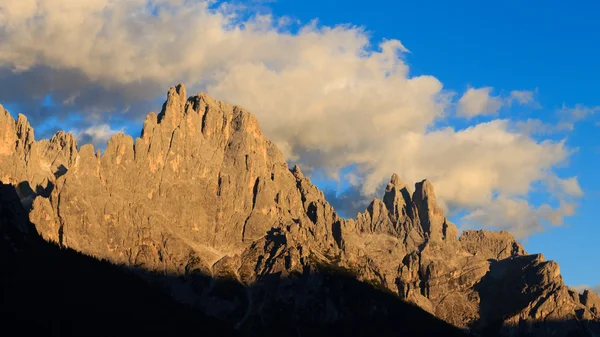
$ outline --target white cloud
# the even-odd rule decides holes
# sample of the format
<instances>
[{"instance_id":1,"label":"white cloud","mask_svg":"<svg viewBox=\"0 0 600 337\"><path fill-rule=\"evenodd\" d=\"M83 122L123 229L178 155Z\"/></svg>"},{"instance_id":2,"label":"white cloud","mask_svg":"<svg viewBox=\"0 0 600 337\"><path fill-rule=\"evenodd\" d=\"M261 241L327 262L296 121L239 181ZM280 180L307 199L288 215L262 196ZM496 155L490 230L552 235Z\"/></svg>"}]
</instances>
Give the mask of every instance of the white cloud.
<instances>
[{"instance_id":1,"label":"white cloud","mask_svg":"<svg viewBox=\"0 0 600 337\"><path fill-rule=\"evenodd\" d=\"M71 129L70 131L75 137L80 145L89 143L94 145L97 148L104 148L111 137L116 134L124 131L124 129L113 129L107 124L99 124L83 129Z\"/></svg>"},{"instance_id":2,"label":"white cloud","mask_svg":"<svg viewBox=\"0 0 600 337\"><path fill-rule=\"evenodd\" d=\"M479 89L469 88L458 101L457 111L457 115L469 118L481 115L495 115L504 103L500 97L491 95L492 87L484 87Z\"/></svg>"},{"instance_id":3,"label":"white cloud","mask_svg":"<svg viewBox=\"0 0 600 337\"><path fill-rule=\"evenodd\" d=\"M517 132L528 135L547 135L559 132L566 131L570 131L570 127L567 125L561 123L555 124L543 121L539 119L534 119L530 118L526 120L519 120L514 122L514 128Z\"/></svg>"},{"instance_id":4,"label":"white cloud","mask_svg":"<svg viewBox=\"0 0 600 337\"><path fill-rule=\"evenodd\" d=\"M554 189L558 194L565 195L573 197L582 197L584 194L578 182L577 177L572 177L564 179L556 178L558 177L553 177L553 179L548 181L550 188Z\"/></svg>"},{"instance_id":5,"label":"white cloud","mask_svg":"<svg viewBox=\"0 0 600 337\"><path fill-rule=\"evenodd\" d=\"M535 92L533 91L525 90L521 91L517 90L512 90L508 99L510 104L515 101L523 105L532 103L535 101L534 96Z\"/></svg>"},{"instance_id":6,"label":"white cloud","mask_svg":"<svg viewBox=\"0 0 600 337\"><path fill-rule=\"evenodd\" d=\"M559 117L561 117L562 122L566 124L572 130L575 123L584 120L590 116L594 115L596 112L600 111L600 106L590 107L584 105L578 104L573 107L569 107L564 104L558 112Z\"/></svg>"},{"instance_id":7,"label":"white cloud","mask_svg":"<svg viewBox=\"0 0 600 337\"><path fill-rule=\"evenodd\" d=\"M533 207L527 200L516 198L508 198L500 196L484 208L476 209L462 218L463 222L461 227L465 229L470 228L477 228L480 223L485 223L497 229L509 230L514 235L518 237L523 237L536 232L540 232L544 230L545 225L554 226L560 226L563 222L563 217L573 215L574 213L574 207L570 204L561 202L559 208L553 208L545 204L538 207Z\"/></svg>"},{"instance_id":8,"label":"white cloud","mask_svg":"<svg viewBox=\"0 0 600 337\"><path fill-rule=\"evenodd\" d=\"M516 103L523 105L530 105L535 103L535 92L527 90L512 90L509 95L505 97L497 96L492 96L493 87L483 87L481 88L468 88L461 98L459 100L456 109L457 115L462 117L469 118L482 115L496 115L501 108L505 106L509 107Z\"/></svg>"},{"instance_id":9,"label":"white cloud","mask_svg":"<svg viewBox=\"0 0 600 337\"><path fill-rule=\"evenodd\" d=\"M529 135L547 135L556 133L573 131L576 123L583 121L597 112L600 111L600 106L590 107L580 104L573 107L564 106L556 112L556 122L546 122L539 119L531 119L515 121L514 124L514 129L519 132Z\"/></svg>"},{"instance_id":10,"label":"white cloud","mask_svg":"<svg viewBox=\"0 0 600 337\"><path fill-rule=\"evenodd\" d=\"M126 108L137 118L151 107L158 108L156 100L171 85L184 81L191 89L204 90L219 99L244 106L257 115L264 131L286 154L306 168L323 167L331 176L350 164L358 168L352 181L358 184L361 198L371 198L394 171L411 184L426 177L433 181L443 206L470 211L467 223L477 226L492 226L511 229L522 235L539 230L548 222L556 224L573 211L569 199L577 179L563 183L569 188L551 188L550 182L562 181L552 169L568 158L570 151L563 142L537 141L511 128L508 120L495 120L460 130L448 128L436 129L436 122L444 119L454 102L439 80L432 76L411 76L402 55L408 50L397 40L386 40L374 47L362 28L350 26L323 27L314 21L292 34L284 19L261 15L245 20L234 7L213 8L203 1L165 0L0 0L0 89L0 98L17 100L25 104L51 91L62 113L77 111L89 114L121 112ZM524 105L534 99L526 92L512 92L509 97L491 96L492 87L470 88L457 103L458 114L467 117L495 113L510 100ZM542 182L549 197L566 201L560 206L531 206L525 199L533 185ZM81 137L88 136L99 145L115 132L105 125L75 132Z\"/></svg>"}]
</instances>

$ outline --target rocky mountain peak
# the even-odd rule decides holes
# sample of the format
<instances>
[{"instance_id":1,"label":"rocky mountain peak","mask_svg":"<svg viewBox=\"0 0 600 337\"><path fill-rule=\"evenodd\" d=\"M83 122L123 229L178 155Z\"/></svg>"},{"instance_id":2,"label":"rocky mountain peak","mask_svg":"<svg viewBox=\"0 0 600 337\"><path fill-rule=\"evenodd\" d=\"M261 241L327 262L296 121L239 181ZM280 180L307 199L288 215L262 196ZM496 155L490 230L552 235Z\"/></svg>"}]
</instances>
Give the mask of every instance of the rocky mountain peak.
<instances>
[{"instance_id":1,"label":"rocky mountain peak","mask_svg":"<svg viewBox=\"0 0 600 337\"><path fill-rule=\"evenodd\" d=\"M425 233L429 241L439 241L447 239L450 240L456 240L456 235L457 233L456 226L448 222L441 207L437 203L433 186L430 181L424 180L415 184L415 191L412 199L416 206L424 233Z\"/></svg>"},{"instance_id":2,"label":"rocky mountain peak","mask_svg":"<svg viewBox=\"0 0 600 337\"><path fill-rule=\"evenodd\" d=\"M304 177L304 176L301 170L299 165L294 165L294 166L291 171L295 178L299 180L303 179Z\"/></svg>"},{"instance_id":3,"label":"rocky mountain peak","mask_svg":"<svg viewBox=\"0 0 600 337\"><path fill-rule=\"evenodd\" d=\"M600 295L596 294L596 293L586 288L580 296L580 300L582 304L591 309L592 313L593 313L598 316L600 316Z\"/></svg>"},{"instance_id":4,"label":"rocky mountain peak","mask_svg":"<svg viewBox=\"0 0 600 337\"><path fill-rule=\"evenodd\" d=\"M28 151L31 144L34 140L34 130L30 125L28 120L26 116L22 114L18 114L18 117L16 127L16 132L18 140L16 146L24 151Z\"/></svg>"},{"instance_id":5,"label":"rocky mountain peak","mask_svg":"<svg viewBox=\"0 0 600 337\"><path fill-rule=\"evenodd\" d=\"M152 130L155 128L158 123L158 117L155 112L151 112L147 114L142 128L140 137L145 141L149 141L149 137L151 136Z\"/></svg>"},{"instance_id":6,"label":"rocky mountain peak","mask_svg":"<svg viewBox=\"0 0 600 337\"><path fill-rule=\"evenodd\" d=\"M389 183L388 186L391 185L395 186L402 187L405 185L402 181L397 173L393 173L392 175Z\"/></svg>"},{"instance_id":7,"label":"rocky mountain peak","mask_svg":"<svg viewBox=\"0 0 600 337\"><path fill-rule=\"evenodd\" d=\"M14 151L15 144L17 140L16 137L16 133L14 129L15 125L15 121L5 109L0 105L0 155L11 155Z\"/></svg>"},{"instance_id":8,"label":"rocky mountain peak","mask_svg":"<svg viewBox=\"0 0 600 337\"><path fill-rule=\"evenodd\" d=\"M535 336L544 336L557 329L549 321L577 317L590 321L599 320L597 295L590 293L577 296L563 284L558 265L538 255L527 255L522 246L507 232L465 231L458 240L457 227L447 220L436 198L433 186L427 179L417 183L413 193L397 174L392 175L382 199L376 199L355 219L343 220L297 165L290 170L281 152L261 133L258 120L244 108L220 102L203 93L188 98L184 85L169 88L161 113L147 114L139 139L123 134L113 135L102 156L89 144L78 148L74 136L60 131L50 140L34 141L32 129L24 116L14 119L0 108L0 179L16 186L21 202L30 210L29 218L43 238L94 257L156 273L181 276L185 281L165 286L177 298L213 311L212 315L235 321L236 326L243 326L248 317L258 317L257 322L269 322L269 303L278 308L284 302L294 314L312 312L314 303L321 303L313 293L289 292L297 285L293 279L324 267L341 269L356 278L411 302L452 325L478 333L491 330L502 336L516 336L515 329L527 330ZM197 273L205 273L214 278L232 280L248 286L262 285L262 290L221 297L214 294L214 286L197 283ZM310 318L327 322L344 315L346 308L330 301L322 304L328 315ZM571 329L596 329L583 323Z\"/></svg>"},{"instance_id":9,"label":"rocky mountain peak","mask_svg":"<svg viewBox=\"0 0 600 337\"><path fill-rule=\"evenodd\" d=\"M75 137L70 133L60 130L51 137L50 142L52 144L56 146L57 147L63 148L67 148L72 150L72 152L76 152L77 150L77 142Z\"/></svg>"},{"instance_id":10,"label":"rocky mountain peak","mask_svg":"<svg viewBox=\"0 0 600 337\"><path fill-rule=\"evenodd\" d=\"M27 142L33 139L33 130L30 126L25 116L21 114L18 115L18 121L15 121L5 109L0 105L0 155L10 155L19 150L23 155L26 148L30 144Z\"/></svg>"},{"instance_id":11,"label":"rocky mountain peak","mask_svg":"<svg viewBox=\"0 0 600 337\"><path fill-rule=\"evenodd\" d=\"M184 109L186 104L187 97L186 88L182 83L178 85L170 88L167 95L167 99L163 106L162 110L157 117L158 123L165 123L172 128L174 128L178 125L182 118L185 111Z\"/></svg>"},{"instance_id":12,"label":"rocky mountain peak","mask_svg":"<svg viewBox=\"0 0 600 337\"><path fill-rule=\"evenodd\" d=\"M405 222L409 218L414 221L415 216L413 212L413 208L411 207L412 201L410 196L410 192L407 185L402 182L397 174L393 174L390 181L386 187L383 201L390 214L390 218L392 222Z\"/></svg>"}]
</instances>

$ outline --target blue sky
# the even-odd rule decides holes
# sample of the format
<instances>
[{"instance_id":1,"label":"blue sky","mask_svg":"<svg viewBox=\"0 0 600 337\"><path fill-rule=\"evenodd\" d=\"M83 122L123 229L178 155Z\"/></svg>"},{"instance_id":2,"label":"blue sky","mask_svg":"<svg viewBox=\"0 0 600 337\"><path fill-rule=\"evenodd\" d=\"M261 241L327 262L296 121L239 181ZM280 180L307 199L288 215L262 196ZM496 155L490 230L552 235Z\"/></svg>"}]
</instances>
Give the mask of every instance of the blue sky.
<instances>
[{"instance_id":1,"label":"blue sky","mask_svg":"<svg viewBox=\"0 0 600 337\"><path fill-rule=\"evenodd\" d=\"M472 226L508 230L521 235L528 253L541 253L559 263L568 285L600 285L596 244L600 229L596 224L595 206L600 204L600 183L595 170L600 164L600 110L599 84L600 34L597 21L600 5L597 1L395 1L373 0L368 2L321 0L234 1L237 6L205 8L199 0L192 9L175 6L164 12L157 6L132 9L120 2L107 13L102 0L90 3L73 0L59 0L66 5L55 13L50 5L44 13L18 6L23 11L0 13L0 29L6 42L0 45L0 102L13 113L26 113L36 130L37 138L48 137L59 128L74 132L81 143L92 142L101 148L116 131L138 136L146 112L159 110L168 87L184 81L190 94L203 90L217 98L246 107L258 116L263 131L279 145L290 161L300 163L344 215L351 216L366 201L376 195L394 171L409 183L425 178L432 179L452 221L460 225L473 218ZM540 225L530 219L544 216L565 219L561 226ZM471 89L478 93L484 105L464 105L460 105ZM560 208L561 203L578 206L574 215ZM255 18L256 13L273 15L271 20ZM106 22L70 18L103 17ZM520 103L514 92L529 96ZM239 16L231 20L227 15L233 11Z\"/></svg>"},{"instance_id":2,"label":"blue sky","mask_svg":"<svg viewBox=\"0 0 600 337\"><path fill-rule=\"evenodd\" d=\"M600 106L600 65L600 27L597 20L600 12L600 1L580 1L574 2L552 1L398 1L370 0L366 6L364 1L346 1L342 7L337 0L306 0L301 2L289 0L279 0L269 5L275 14L292 16L304 22L316 17L324 24L348 23L365 26L374 39L397 38L412 52L405 57L414 74L434 74L448 87L459 92L468 86L478 87L489 86L502 90L538 88L537 99L542 108L510 112L552 121L554 111L565 105L583 104L589 106ZM568 218L566 226L551 229L522 240L529 253L542 252L546 258L559 262L566 283L570 285L586 284L591 285L600 284L600 269L596 268L600 233L596 210L600 203L600 176L597 169L600 165L600 130L597 125L598 117L576 123L574 131L566 135L568 144L577 150L562 170L568 175L577 175L585 194L575 215ZM338 185L327 181L316 180L323 186Z\"/></svg>"}]
</instances>

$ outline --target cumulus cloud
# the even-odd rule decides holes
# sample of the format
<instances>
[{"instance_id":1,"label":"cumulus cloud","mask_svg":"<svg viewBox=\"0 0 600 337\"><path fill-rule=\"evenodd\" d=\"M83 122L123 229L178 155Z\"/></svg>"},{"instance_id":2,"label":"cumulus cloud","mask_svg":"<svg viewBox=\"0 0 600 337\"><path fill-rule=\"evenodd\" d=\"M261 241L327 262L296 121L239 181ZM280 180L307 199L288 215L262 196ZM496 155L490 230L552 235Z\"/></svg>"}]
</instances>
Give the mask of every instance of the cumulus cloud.
<instances>
[{"instance_id":1,"label":"cumulus cloud","mask_svg":"<svg viewBox=\"0 0 600 337\"><path fill-rule=\"evenodd\" d=\"M557 209L545 204L538 207L532 206L527 200L515 198L498 197L489 205L484 208L477 209L463 217L462 228L478 228L480 223L485 223L496 229L502 229L511 231L515 236L520 237L526 236L536 232L542 232L544 229L544 225L549 225L558 226L562 224L564 216L569 216L574 214L574 208L572 204L561 202Z\"/></svg>"},{"instance_id":2,"label":"cumulus cloud","mask_svg":"<svg viewBox=\"0 0 600 337\"><path fill-rule=\"evenodd\" d=\"M539 119L530 118L525 120L518 120L514 122L514 129L518 132L523 134L532 135L549 135L573 130L571 124L559 122L560 123L552 123L543 121Z\"/></svg>"},{"instance_id":3,"label":"cumulus cloud","mask_svg":"<svg viewBox=\"0 0 600 337\"><path fill-rule=\"evenodd\" d=\"M459 116L470 118L480 115L492 115L497 113L504 103L500 97L491 95L492 87L484 87L479 89L469 88L458 101L457 112Z\"/></svg>"},{"instance_id":4,"label":"cumulus cloud","mask_svg":"<svg viewBox=\"0 0 600 337\"><path fill-rule=\"evenodd\" d=\"M123 132L124 130L123 128L119 129L113 129L107 124L99 124L83 129L71 129L70 131L75 137L80 144L93 144L95 147L100 148L107 144L108 140L115 134Z\"/></svg>"},{"instance_id":5,"label":"cumulus cloud","mask_svg":"<svg viewBox=\"0 0 600 337\"><path fill-rule=\"evenodd\" d=\"M184 81L192 91L205 91L219 99L244 106L257 115L265 133L278 144L290 161L300 163L305 169L320 168L335 178L342 168L354 167L353 189L339 197L347 205L364 206L364 201L373 197L393 172L398 172L409 184L428 177L433 183L444 208L466 210L465 225L507 228L522 236L562 222L562 217L572 214L571 196L578 186L576 178L557 176L553 168L568 159L570 151L562 141L538 141L512 128L509 120L498 119L461 129L436 127L456 105L458 115L466 117L495 113L510 100L525 105L533 100L533 93L513 91L508 97L493 96L489 87L470 89L456 102L438 79L432 76L412 76L402 56L408 51L399 40L386 40L374 45L362 28L348 25L325 27L314 21L299 27L289 25L289 20L265 15L248 16L240 9L229 5L187 0L0 0L0 100L20 104L35 122L43 123L49 112L36 108L49 93L57 103L52 112L52 116L79 113L86 117L94 115L89 124L75 133L101 143L114 131L107 126L88 128L99 123L98 114L120 114L136 119L161 104L157 101L170 85ZM561 200L559 205L530 205L526 197L535 184L542 185L548 198Z\"/></svg>"},{"instance_id":6,"label":"cumulus cloud","mask_svg":"<svg viewBox=\"0 0 600 337\"><path fill-rule=\"evenodd\" d=\"M484 115L496 115L501 108L505 106L511 106L515 103L522 105L535 104L534 91L526 90L512 90L508 96L503 97L499 95L497 96L492 95L493 87L483 87L481 88L468 88L459 100L457 106L456 111L458 116L468 118Z\"/></svg>"}]
</instances>

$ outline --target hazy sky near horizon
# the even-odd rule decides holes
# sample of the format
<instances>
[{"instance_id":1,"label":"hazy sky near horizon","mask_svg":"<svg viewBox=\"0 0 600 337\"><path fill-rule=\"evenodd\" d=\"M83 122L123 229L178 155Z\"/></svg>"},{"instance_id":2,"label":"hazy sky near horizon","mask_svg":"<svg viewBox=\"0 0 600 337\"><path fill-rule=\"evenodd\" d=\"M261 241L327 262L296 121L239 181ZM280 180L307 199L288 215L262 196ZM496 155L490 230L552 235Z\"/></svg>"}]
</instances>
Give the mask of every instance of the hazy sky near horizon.
<instances>
[{"instance_id":1,"label":"hazy sky near horizon","mask_svg":"<svg viewBox=\"0 0 600 337\"><path fill-rule=\"evenodd\" d=\"M600 32L596 22L600 3L589 1L566 3L562 1L415 1L409 2L373 0L368 3L355 1L303 0L211 2L175 0L0 0L0 102L13 114L26 113L36 130L36 138L47 137L60 128L72 131L81 143L90 142L101 148L112 134L122 131L137 137L146 112L159 110L168 87L183 81L191 92L206 91L217 99L244 106L257 115L265 134L277 143L291 163L299 163L343 215L352 216L372 199L395 171L410 185L425 178L431 180L449 217L461 228L505 229L520 237L529 252L543 252L546 257L558 261L568 285L600 284L596 244L600 233L594 210L600 203L600 183L596 172L600 162L600 106L599 84Z\"/></svg>"}]
</instances>

